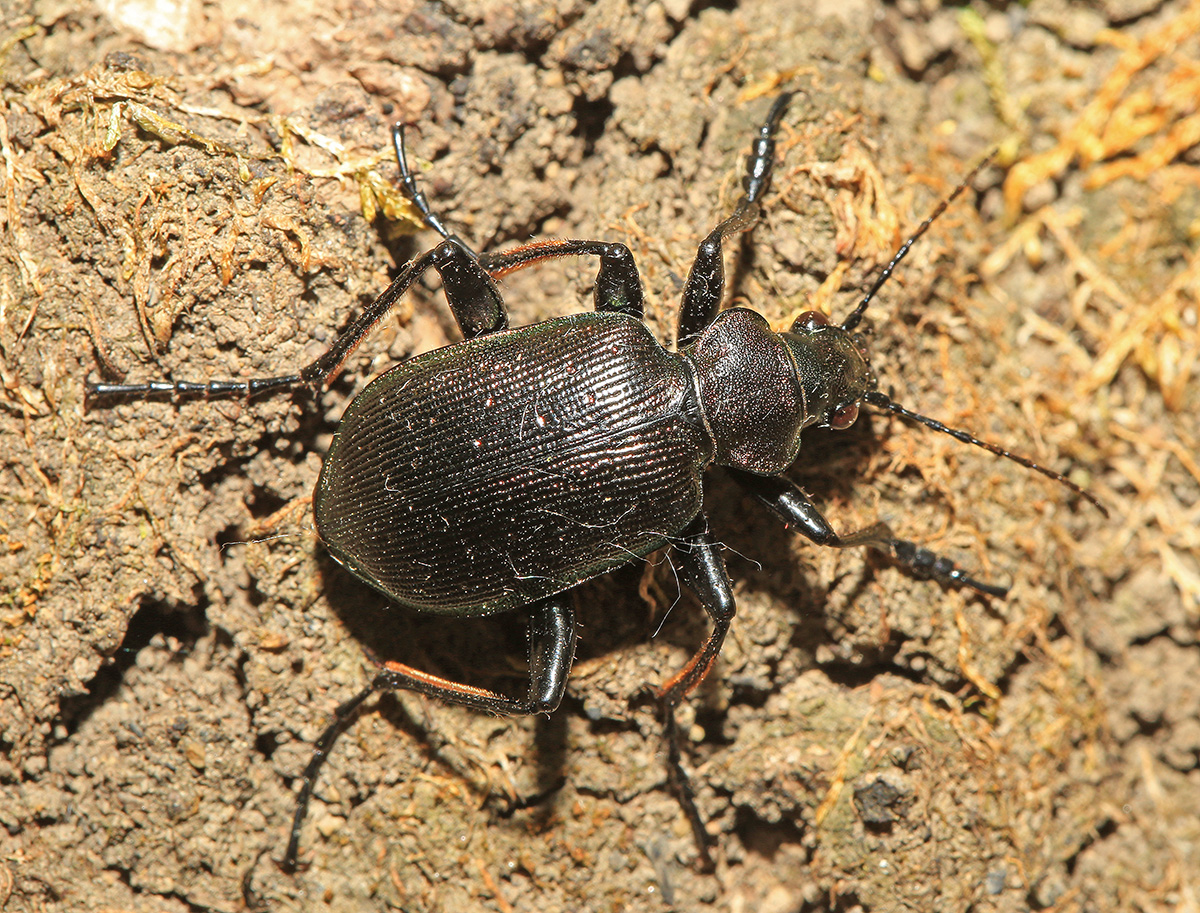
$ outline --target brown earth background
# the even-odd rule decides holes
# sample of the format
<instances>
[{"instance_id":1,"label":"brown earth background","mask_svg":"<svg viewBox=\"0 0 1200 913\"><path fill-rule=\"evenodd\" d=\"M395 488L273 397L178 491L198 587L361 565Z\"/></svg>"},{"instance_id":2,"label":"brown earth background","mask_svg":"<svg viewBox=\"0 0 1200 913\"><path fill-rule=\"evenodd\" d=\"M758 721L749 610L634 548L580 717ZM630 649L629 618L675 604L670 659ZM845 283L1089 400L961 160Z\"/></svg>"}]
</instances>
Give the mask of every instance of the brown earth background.
<instances>
[{"instance_id":1,"label":"brown earth background","mask_svg":"<svg viewBox=\"0 0 1200 913\"><path fill-rule=\"evenodd\" d=\"M0 274L0 911L408 910L417 911L1190 911L1200 910L1200 476L1197 414L1200 409L1200 3L1171 0L1035 1L1015 7L864 0L373 2L33 2L3 1ZM579 589L582 642L566 701L552 718L502 720L406 694L373 701L335 748L304 832L301 873L279 872L298 776L332 710L371 675L364 649L486 687L522 692L524 621L515 615L468 623L410 616L347 577L316 543L307 499L344 403L385 365L456 338L436 281L410 295L321 398L84 408L84 380L207 379L285 373L314 358L403 261L433 243L390 189L389 122L405 119L428 196L452 227L484 250L551 235L623 240L639 258L653 330L670 341L680 285L698 241L732 206L751 133L782 86L799 92L780 129L780 160L764 223L729 247L730 300L752 305L779 327L811 305L843 317L896 246L991 146L998 156L920 244L870 310L876 371L897 400L1066 471L1111 506L1110 520L1056 484L940 435L874 415L843 434L809 434L793 475L843 531L880 519L1013 589L1000 600L921 582L874 555L820 549L787 532L714 475L707 500L739 597L739 618L714 674L683 712L686 760L716 844L716 872L697 872L691 833L664 784L659 728L644 689L675 672L708 628L660 555ZM559 262L504 281L514 326L589 307L594 264Z\"/></svg>"}]
</instances>

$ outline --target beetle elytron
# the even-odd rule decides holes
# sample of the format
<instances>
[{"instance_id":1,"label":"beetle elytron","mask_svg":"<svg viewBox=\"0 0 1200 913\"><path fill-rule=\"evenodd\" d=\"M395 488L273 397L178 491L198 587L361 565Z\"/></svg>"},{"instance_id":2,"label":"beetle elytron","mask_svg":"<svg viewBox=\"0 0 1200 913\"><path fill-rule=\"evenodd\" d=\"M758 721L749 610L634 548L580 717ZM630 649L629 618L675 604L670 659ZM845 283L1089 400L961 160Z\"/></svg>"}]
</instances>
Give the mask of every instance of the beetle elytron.
<instances>
[{"instance_id":1,"label":"beetle elytron","mask_svg":"<svg viewBox=\"0 0 1200 913\"><path fill-rule=\"evenodd\" d=\"M870 301L915 241L974 177L977 167L901 247L850 316L839 326L813 310L799 315L789 332L775 334L763 317L743 307L720 311L724 287L722 241L755 225L774 164L774 136L791 95L777 99L753 143L738 207L702 241L684 287L676 352L667 351L644 326L640 274L624 244L574 239L541 241L500 253L477 254L435 216L407 165L402 126L392 130L403 190L442 242L403 266L392 283L319 359L295 374L242 381L88 384L89 397L208 397L323 388L350 353L428 269L436 269L465 340L396 365L369 384L345 411L312 498L318 534L333 556L363 581L414 611L464 617L521 610L529 616L529 691L523 700L455 682L394 662L383 663L371 684L338 709L304 773L284 867L294 869L303 818L318 770L344 722L373 692L404 688L497 714L533 714L558 707L575 654L576 621L570 591L575 585L670 544L677 550L685 580L712 619L712 632L690 660L657 691L667 734L669 776L707 861L706 834L680 764L673 711L712 669L735 612L732 588L703 510L703 473L710 464L722 465L753 497L814 542L833 547L870 546L918 574L1000 596L1007 589L978 581L950 561L893 535L884 523L847 535L838 535L806 494L781 474L795 461L805 427L847 429L867 402L1020 462L1099 502L1055 472L897 406L878 390L861 339L853 333ZM495 278L550 258L581 255L599 258L593 310L510 330Z\"/></svg>"}]
</instances>

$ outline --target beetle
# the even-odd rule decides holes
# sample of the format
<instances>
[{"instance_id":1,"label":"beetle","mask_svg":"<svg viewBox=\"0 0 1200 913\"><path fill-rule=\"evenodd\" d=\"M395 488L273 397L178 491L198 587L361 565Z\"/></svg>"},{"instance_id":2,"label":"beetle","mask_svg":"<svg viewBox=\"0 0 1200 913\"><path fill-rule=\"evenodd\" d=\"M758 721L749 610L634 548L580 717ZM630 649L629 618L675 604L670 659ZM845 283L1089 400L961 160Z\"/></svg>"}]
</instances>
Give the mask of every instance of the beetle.
<instances>
[{"instance_id":1,"label":"beetle","mask_svg":"<svg viewBox=\"0 0 1200 913\"><path fill-rule=\"evenodd\" d=\"M704 512L704 471L714 463L790 527L822 546L876 548L915 574L999 597L1008 589L978 580L952 561L893 534L886 523L839 535L804 491L782 475L797 457L805 428L848 429L865 402L1016 461L1063 484L1104 510L1094 496L1050 469L894 403L878 388L858 326L868 305L916 241L987 163L981 162L900 247L847 319L835 325L817 310L801 313L787 332L775 333L759 313L741 306L723 310L723 241L754 226L775 165L775 136L793 93L777 98L753 141L737 207L701 242L683 289L675 352L663 347L644 323L642 285L631 251L622 243L577 239L543 240L498 253L477 253L436 216L408 166L403 125L392 128L402 191L442 242L405 264L388 287L319 358L294 374L238 381L87 384L88 399L249 396L326 386L349 355L415 282L431 269L437 272L464 340L397 364L372 381L346 408L312 496L316 530L331 555L354 575L408 610L462 618L520 611L529 617L529 692L521 699L437 676L397 662L381 662L373 681L335 711L303 774L283 868L295 870L302 826L316 777L337 735L359 706L376 692L405 689L501 715L548 713L560 704L575 654L576 620L570 592L576 585L671 544L678 554L683 577L711 619L711 632L685 665L656 691L666 735L668 780L691 824L703 864L711 865L705 829L681 763L674 710L710 673L736 612L731 582ZM496 280L508 272L567 255L598 257L593 310L510 329Z\"/></svg>"}]
</instances>

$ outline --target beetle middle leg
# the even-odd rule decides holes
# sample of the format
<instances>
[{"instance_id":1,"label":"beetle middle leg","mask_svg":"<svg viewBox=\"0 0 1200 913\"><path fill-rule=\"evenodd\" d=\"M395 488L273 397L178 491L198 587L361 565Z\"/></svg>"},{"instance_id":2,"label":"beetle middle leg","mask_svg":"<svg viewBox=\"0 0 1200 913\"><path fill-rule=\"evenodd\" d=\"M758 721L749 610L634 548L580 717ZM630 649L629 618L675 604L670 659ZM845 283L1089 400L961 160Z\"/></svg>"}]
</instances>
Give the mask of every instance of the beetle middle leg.
<instances>
[{"instance_id":1,"label":"beetle middle leg","mask_svg":"<svg viewBox=\"0 0 1200 913\"><path fill-rule=\"evenodd\" d=\"M316 779L335 741L361 705L375 693L396 690L412 691L477 710L510 716L553 712L561 702L574 658L577 631L574 608L569 593L560 593L541 600L529 608L529 687L526 699L520 700L486 689L439 677L398 662L384 662L370 684L357 695L337 708L332 721L317 741L313 755L302 775L289 841L281 866L289 874L296 869L301 831Z\"/></svg>"},{"instance_id":2,"label":"beetle middle leg","mask_svg":"<svg viewBox=\"0 0 1200 913\"><path fill-rule=\"evenodd\" d=\"M456 265L452 278L460 284L454 288L446 284L446 295L466 337L505 328L507 321L500 323L482 303L494 289L493 279L551 258L582 255L600 257L600 268L596 279L594 296L596 310L621 312L640 320L643 316L643 299L640 278L632 252L622 243L575 239L538 241L507 251L478 255L458 236L450 232L432 209L407 162L403 124L395 124L392 135L403 192L421 215L424 223L465 254ZM503 317L503 303L497 305L495 313ZM478 266L487 274L481 280Z\"/></svg>"},{"instance_id":3,"label":"beetle middle leg","mask_svg":"<svg viewBox=\"0 0 1200 913\"><path fill-rule=\"evenodd\" d=\"M493 279L548 259L569 256L597 256L601 261L595 282L594 305L597 311L622 313L640 320L644 317L643 298L640 277L632 252L623 243L578 239L555 239L535 242L513 249L481 256L480 263Z\"/></svg>"},{"instance_id":4,"label":"beetle middle leg","mask_svg":"<svg viewBox=\"0 0 1200 913\"><path fill-rule=\"evenodd\" d=\"M708 849L709 837L695 802L694 792L682 765L675 709L707 676L720 652L736 611L736 604L719 545L712 540L706 515L702 511L683 532L681 543L676 546L680 554L684 580L700 601L713 623L713 629L704 643L681 670L658 690L666 746L668 782L691 825L703 868L710 871L714 864Z\"/></svg>"},{"instance_id":5,"label":"beetle middle leg","mask_svg":"<svg viewBox=\"0 0 1200 913\"><path fill-rule=\"evenodd\" d=\"M480 265L480 257L463 239L449 231L430 206L407 161L404 124L394 124L392 131L393 145L400 175L400 189L420 214L425 224L446 239L436 250L442 251L439 262L434 264L442 277L445 296L465 339L508 328L507 314L502 299L492 279Z\"/></svg>"},{"instance_id":6,"label":"beetle middle leg","mask_svg":"<svg viewBox=\"0 0 1200 913\"><path fill-rule=\"evenodd\" d=\"M88 397L146 399L166 396L177 399L241 396L249 397L306 387L317 390L329 383L338 373L345 360L392 309L413 284L432 267L440 274L446 299L465 338L470 338L508 328L507 312L493 278L481 264L479 255L459 237L451 233L433 212L406 162L402 125L392 130L403 192L423 216L425 223L445 238L438 246L406 263L386 289L353 322L318 359L293 374L245 380L220 380L201 382L171 380L138 384L88 383L86 389Z\"/></svg>"}]
</instances>

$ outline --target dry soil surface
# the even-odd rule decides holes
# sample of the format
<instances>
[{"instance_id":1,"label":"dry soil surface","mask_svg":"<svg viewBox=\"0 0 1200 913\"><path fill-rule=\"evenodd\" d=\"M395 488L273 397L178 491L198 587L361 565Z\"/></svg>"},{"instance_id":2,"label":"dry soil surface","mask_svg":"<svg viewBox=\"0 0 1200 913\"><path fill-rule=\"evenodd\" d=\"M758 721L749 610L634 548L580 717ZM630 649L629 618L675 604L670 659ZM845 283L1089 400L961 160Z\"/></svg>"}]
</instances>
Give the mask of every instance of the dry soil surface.
<instances>
[{"instance_id":1,"label":"dry soil surface","mask_svg":"<svg viewBox=\"0 0 1200 913\"><path fill-rule=\"evenodd\" d=\"M983 911L1197 911L1200 867L1200 467L1197 463L1200 253L1200 4L1178 0L1035 1L1003 9L986 3L613 0L298 2L3 1L0 218L0 911L472 910ZM288 373L316 356L409 258L435 243L394 193L388 124L404 119L424 189L451 228L486 251L552 236L623 240L638 257L651 328L670 345L680 288L697 243L736 203L744 153L773 96L796 90L779 132L779 162L761 225L728 245L728 302L751 305L780 328L810 306L844 317L900 243L990 148L998 153L914 250L868 311L875 372L897 401L1060 469L1104 501L1109 517L1052 481L939 434L875 414L845 432L809 432L792 477L843 531L880 519L1012 591L999 599L918 579L878 555L818 548L784 529L714 471L706 499L734 581L740 614L714 673L682 711L684 751L717 866L701 872L689 826L666 788L660 730L647 689L677 671L708 630L703 611L678 583L669 551L579 588L580 649L564 705L550 718L499 719L404 693L371 701L335 747L304 829L298 874L279 871L300 773L334 708L369 680L372 654L512 694L523 692L525 621L517 614L470 622L411 616L351 579L316 541L308 498L344 404L386 365L457 338L437 282L423 283L356 353L328 392L254 401L86 404L86 380L220 379ZM501 283L515 326L590 307L594 263L571 260L513 274Z\"/></svg>"}]
</instances>

